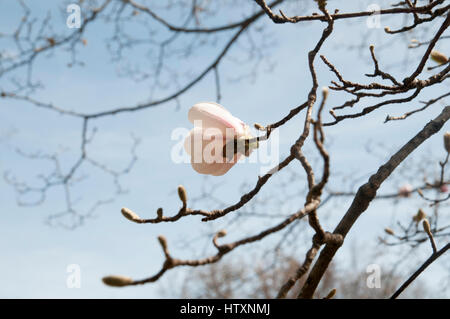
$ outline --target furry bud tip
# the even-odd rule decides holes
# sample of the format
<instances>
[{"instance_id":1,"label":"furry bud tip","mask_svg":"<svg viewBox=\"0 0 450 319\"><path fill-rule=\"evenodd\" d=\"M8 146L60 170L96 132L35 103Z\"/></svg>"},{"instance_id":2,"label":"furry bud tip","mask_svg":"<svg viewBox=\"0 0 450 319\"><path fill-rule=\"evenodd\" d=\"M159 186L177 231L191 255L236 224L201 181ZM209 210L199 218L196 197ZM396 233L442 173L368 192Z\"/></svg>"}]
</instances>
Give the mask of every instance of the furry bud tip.
<instances>
[{"instance_id":1,"label":"furry bud tip","mask_svg":"<svg viewBox=\"0 0 450 319\"><path fill-rule=\"evenodd\" d=\"M437 63L441 65L447 63L449 58L442 53L436 50L432 50L430 54L430 58Z\"/></svg>"},{"instance_id":2,"label":"furry bud tip","mask_svg":"<svg viewBox=\"0 0 450 319\"><path fill-rule=\"evenodd\" d=\"M121 276L111 275L113 276L109 276L102 278L103 283L109 286L114 287L123 287L132 284L133 282L132 278Z\"/></svg>"},{"instance_id":3,"label":"furry bud tip","mask_svg":"<svg viewBox=\"0 0 450 319\"><path fill-rule=\"evenodd\" d=\"M187 194L185 188L181 185L179 185L178 188L178 195L180 199L183 203L184 204L186 204L187 200Z\"/></svg>"},{"instance_id":4,"label":"furry bud tip","mask_svg":"<svg viewBox=\"0 0 450 319\"><path fill-rule=\"evenodd\" d=\"M324 299L331 299L336 295L337 289L335 288L333 288Z\"/></svg>"},{"instance_id":5,"label":"furry bud tip","mask_svg":"<svg viewBox=\"0 0 450 319\"><path fill-rule=\"evenodd\" d=\"M218 232L217 235L218 238L225 237L227 234L226 230L222 230Z\"/></svg>"},{"instance_id":6,"label":"furry bud tip","mask_svg":"<svg viewBox=\"0 0 450 319\"><path fill-rule=\"evenodd\" d=\"M158 208L157 211L157 216L160 220L163 216L163 209L162 208Z\"/></svg>"},{"instance_id":7,"label":"furry bud tip","mask_svg":"<svg viewBox=\"0 0 450 319\"><path fill-rule=\"evenodd\" d=\"M135 213L131 210L125 207L121 209L121 211L124 217L131 221L138 223L141 222L141 218Z\"/></svg>"},{"instance_id":8,"label":"furry bud tip","mask_svg":"<svg viewBox=\"0 0 450 319\"><path fill-rule=\"evenodd\" d=\"M450 132L446 132L444 135L444 146L447 152L450 153Z\"/></svg>"},{"instance_id":9,"label":"furry bud tip","mask_svg":"<svg viewBox=\"0 0 450 319\"><path fill-rule=\"evenodd\" d=\"M422 223L423 228L425 232L429 235L431 235L431 232L430 225L427 219L424 219Z\"/></svg>"}]
</instances>

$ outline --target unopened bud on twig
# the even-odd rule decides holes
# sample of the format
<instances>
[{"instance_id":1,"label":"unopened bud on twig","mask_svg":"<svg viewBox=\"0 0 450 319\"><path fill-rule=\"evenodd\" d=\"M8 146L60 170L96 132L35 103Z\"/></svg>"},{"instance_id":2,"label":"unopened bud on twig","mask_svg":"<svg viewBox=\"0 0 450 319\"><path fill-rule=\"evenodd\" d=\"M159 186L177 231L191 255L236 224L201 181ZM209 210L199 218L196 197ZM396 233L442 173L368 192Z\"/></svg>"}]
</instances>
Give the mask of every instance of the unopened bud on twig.
<instances>
[{"instance_id":1,"label":"unopened bud on twig","mask_svg":"<svg viewBox=\"0 0 450 319\"><path fill-rule=\"evenodd\" d=\"M186 204L187 200L187 194L185 188L181 185L179 185L178 188L178 195L180 199L183 203L184 204Z\"/></svg>"},{"instance_id":2,"label":"unopened bud on twig","mask_svg":"<svg viewBox=\"0 0 450 319\"><path fill-rule=\"evenodd\" d=\"M218 238L225 237L227 234L226 230L222 230L218 232L217 235Z\"/></svg>"},{"instance_id":3,"label":"unopened bud on twig","mask_svg":"<svg viewBox=\"0 0 450 319\"><path fill-rule=\"evenodd\" d=\"M48 38L46 39L50 46L54 46L56 43L55 39L53 38Z\"/></svg>"},{"instance_id":4,"label":"unopened bud on twig","mask_svg":"<svg viewBox=\"0 0 450 319\"><path fill-rule=\"evenodd\" d=\"M421 209L419 209L417 213L413 218L413 220L417 223L418 223L425 218L426 218L426 213Z\"/></svg>"},{"instance_id":5,"label":"unopened bud on twig","mask_svg":"<svg viewBox=\"0 0 450 319\"><path fill-rule=\"evenodd\" d=\"M167 241L165 237L161 235L159 237L158 235L158 240L163 248L167 248Z\"/></svg>"},{"instance_id":6,"label":"unopened bud on twig","mask_svg":"<svg viewBox=\"0 0 450 319\"><path fill-rule=\"evenodd\" d=\"M113 276L109 276L102 278L103 283L109 286L114 287L121 287L129 285L132 283L133 283L133 279L128 277L112 275Z\"/></svg>"},{"instance_id":7,"label":"unopened bud on twig","mask_svg":"<svg viewBox=\"0 0 450 319\"><path fill-rule=\"evenodd\" d=\"M322 95L325 100L328 96L329 92L329 88L327 86L323 86L325 87L322 87Z\"/></svg>"},{"instance_id":8,"label":"unopened bud on twig","mask_svg":"<svg viewBox=\"0 0 450 319\"><path fill-rule=\"evenodd\" d=\"M158 208L157 211L157 216L160 220L163 216L163 209L162 208Z\"/></svg>"},{"instance_id":9,"label":"unopened bud on twig","mask_svg":"<svg viewBox=\"0 0 450 319\"><path fill-rule=\"evenodd\" d=\"M265 130L265 127L262 125L258 123L255 123L254 126L256 129L261 131Z\"/></svg>"},{"instance_id":10,"label":"unopened bud on twig","mask_svg":"<svg viewBox=\"0 0 450 319\"><path fill-rule=\"evenodd\" d=\"M408 48L415 48L419 46L420 44L420 43L417 39L413 39L410 41L410 45L409 43Z\"/></svg>"},{"instance_id":11,"label":"unopened bud on twig","mask_svg":"<svg viewBox=\"0 0 450 319\"><path fill-rule=\"evenodd\" d=\"M444 146L447 152L450 153L450 132L446 132L444 135Z\"/></svg>"},{"instance_id":12,"label":"unopened bud on twig","mask_svg":"<svg viewBox=\"0 0 450 319\"><path fill-rule=\"evenodd\" d=\"M407 183L405 184L399 188L398 195L402 197L410 197L413 190L412 186L409 184Z\"/></svg>"},{"instance_id":13,"label":"unopened bud on twig","mask_svg":"<svg viewBox=\"0 0 450 319\"><path fill-rule=\"evenodd\" d=\"M393 230L390 228L385 228L385 232L390 235L394 235L395 234Z\"/></svg>"},{"instance_id":14,"label":"unopened bud on twig","mask_svg":"<svg viewBox=\"0 0 450 319\"><path fill-rule=\"evenodd\" d=\"M332 115L336 120L337 118L337 117L334 110L332 109L329 110L330 115Z\"/></svg>"},{"instance_id":15,"label":"unopened bud on twig","mask_svg":"<svg viewBox=\"0 0 450 319\"><path fill-rule=\"evenodd\" d=\"M124 217L131 221L138 223L141 221L141 218L135 213L131 210L127 208L123 207L121 211Z\"/></svg>"},{"instance_id":16,"label":"unopened bud on twig","mask_svg":"<svg viewBox=\"0 0 450 319\"><path fill-rule=\"evenodd\" d=\"M431 232L430 225L427 219L424 219L422 223L423 228L426 233L430 236L432 236Z\"/></svg>"},{"instance_id":17,"label":"unopened bud on twig","mask_svg":"<svg viewBox=\"0 0 450 319\"><path fill-rule=\"evenodd\" d=\"M448 62L448 58L442 53L436 50L432 50L430 54L430 57L431 59L439 64L444 64Z\"/></svg>"},{"instance_id":18,"label":"unopened bud on twig","mask_svg":"<svg viewBox=\"0 0 450 319\"><path fill-rule=\"evenodd\" d=\"M335 296L337 291L336 288L333 288L324 299L331 299Z\"/></svg>"}]
</instances>

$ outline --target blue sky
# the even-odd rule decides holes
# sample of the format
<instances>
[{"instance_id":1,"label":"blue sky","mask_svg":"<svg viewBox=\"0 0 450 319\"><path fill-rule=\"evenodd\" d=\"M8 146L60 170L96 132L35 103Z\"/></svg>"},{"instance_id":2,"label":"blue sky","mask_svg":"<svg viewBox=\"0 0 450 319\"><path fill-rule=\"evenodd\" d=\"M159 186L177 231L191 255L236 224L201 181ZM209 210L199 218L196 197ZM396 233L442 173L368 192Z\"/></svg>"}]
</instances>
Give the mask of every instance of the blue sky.
<instances>
[{"instance_id":1,"label":"blue sky","mask_svg":"<svg viewBox=\"0 0 450 319\"><path fill-rule=\"evenodd\" d=\"M187 119L187 111L195 102L215 99L214 76L210 74L180 99L180 109L172 102L138 112L103 118L93 123L99 130L89 152L97 160L118 169L127 165L132 133L142 139L137 151L139 159L131 173L121 180L129 192L114 201L97 209L94 216L82 226L72 231L44 224L46 217L65 208L61 189L52 189L43 205L31 207L18 207L14 189L0 179L0 272L3 277L0 298L155 298L160 296L158 284L114 290L103 285L99 278L109 274L122 274L141 279L158 271L163 259L156 237L163 233L172 244L175 256L184 257L198 256L200 248L176 249L175 242L209 231L211 226L202 224L198 218L188 218L176 223L152 225L138 225L127 222L120 213L120 207L127 206L145 217L153 217L158 207L164 207L166 214L174 214L178 208L176 186L183 183L190 197L198 195L205 180L187 164L176 164L171 161L170 152L175 142L170 139L175 128L192 126ZM227 60L220 67L223 79L221 103L235 115L248 123L271 123L283 117L293 107L305 101L311 82L306 62L307 51L314 46L323 27L320 23L277 26L263 19L276 44L266 51L276 66L270 72L261 68L255 81L243 80L237 83L226 81L242 71L239 65ZM85 63L85 67L67 68L68 55L56 54L49 58L41 57L35 67L35 74L45 85L45 89L37 93L36 97L71 109L92 112L118 105L129 105L149 98L148 84L117 77L104 48L105 33L110 29L103 26L85 34L89 43L79 56ZM1 135L14 132L0 143L0 171L8 171L28 181L35 182L34 176L50 169L46 164L21 158L12 151L16 147L29 151L53 152L64 147L62 166L66 169L77 159L81 124L79 120L40 109L23 102L0 99ZM418 105L414 103L377 111L364 118L344 122L327 130L334 169L349 174L356 168L360 177L374 172L383 161L366 152L364 148L368 141L386 144L388 149L394 150L405 143L425 124L441 112L439 103L406 121L383 124L386 114L398 115ZM337 20L334 34L322 51L343 73L346 78L356 81L362 79L362 75L372 71L367 46L362 52L345 48L360 43L363 37L376 44L385 36L382 29L367 29L364 18L348 24ZM355 225L346 242L350 248L352 243L376 245L376 239L393 220L393 213L403 215L416 208L413 203L407 203L394 210L389 203L378 202L371 206ZM261 165L255 163L238 164L224 176L212 179L213 183L220 183L222 200L231 204L239 198L239 185L245 182L254 184ZM111 180L95 171L86 168L87 180L74 190L74 196L80 199L78 209L85 211L98 198L108 198L112 191ZM392 71L401 79L412 69L403 55L395 54L404 51L406 41L394 41L378 55L382 65L393 65ZM280 157L288 153L291 144L298 136L303 120L302 114L280 129ZM442 133L450 129L447 123L441 132L424 143L422 149L412 154L412 160L425 156L443 159ZM20 18L20 11L13 1L0 1L0 30L9 30ZM199 51L195 64L179 59L174 66L184 68L194 65L199 70L215 57L215 52L213 48ZM66 288L67 268L71 263L81 266L81 289ZM323 223L331 230L347 208L348 202L326 212L329 216ZM334 77L321 62L316 61L320 85L327 85ZM432 283L440 278L441 266L437 263L422 277ZM45 2L46 7L31 6L38 16L47 10L56 10L61 1ZM432 88L421 95L421 101L442 94L442 90ZM429 255L429 246L423 245L418 249L417 257ZM382 187L380 193L392 191L399 185L390 183ZM330 103L341 103L343 98L330 92ZM329 182L332 189L339 189L340 182L337 176ZM229 228L229 240L242 236ZM212 230L220 230L221 221L211 223ZM337 257L345 260L348 253L343 248ZM64 19L59 19L55 27L65 28ZM240 56L237 46L230 51L233 56ZM419 49L411 53L412 58L423 51ZM241 253L251 251L252 247L243 247ZM257 224L250 231L256 232L262 224ZM7 85L6 79L1 79L0 86ZM177 269L166 275L175 277ZM271 196L269 186L264 196ZM382 28L388 22L381 19ZM414 185L419 181L407 181Z\"/></svg>"}]
</instances>

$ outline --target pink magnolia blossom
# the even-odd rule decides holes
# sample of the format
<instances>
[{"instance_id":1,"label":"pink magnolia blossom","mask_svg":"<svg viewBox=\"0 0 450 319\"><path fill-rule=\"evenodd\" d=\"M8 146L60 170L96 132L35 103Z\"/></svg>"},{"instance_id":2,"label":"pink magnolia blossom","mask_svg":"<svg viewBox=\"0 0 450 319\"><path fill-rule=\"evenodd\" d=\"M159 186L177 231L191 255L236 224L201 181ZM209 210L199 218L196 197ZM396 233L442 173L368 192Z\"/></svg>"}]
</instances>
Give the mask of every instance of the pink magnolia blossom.
<instances>
[{"instance_id":1,"label":"pink magnolia blossom","mask_svg":"<svg viewBox=\"0 0 450 319\"><path fill-rule=\"evenodd\" d=\"M440 187L440 192L445 193L449 192L447 191L449 190L447 185L446 184L442 184Z\"/></svg>"},{"instance_id":2,"label":"pink magnolia blossom","mask_svg":"<svg viewBox=\"0 0 450 319\"><path fill-rule=\"evenodd\" d=\"M412 186L409 184L405 184L399 188L398 192L399 196L404 197L410 197L413 190Z\"/></svg>"},{"instance_id":3,"label":"pink magnolia blossom","mask_svg":"<svg viewBox=\"0 0 450 319\"><path fill-rule=\"evenodd\" d=\"M189 111L188 116L189 121L195 125L186 138L184 144L185 151L191 156L191 164L195 171L201 174L205 174L217 176L223 175L227 172L235 165L242 155L249 156L252 150L257 147L257 143L249 144L248 139L254 138L249 131L249 126L234 116L222 106L213 102L203 102L195 104Z\"/></svg>"}]
</instances>

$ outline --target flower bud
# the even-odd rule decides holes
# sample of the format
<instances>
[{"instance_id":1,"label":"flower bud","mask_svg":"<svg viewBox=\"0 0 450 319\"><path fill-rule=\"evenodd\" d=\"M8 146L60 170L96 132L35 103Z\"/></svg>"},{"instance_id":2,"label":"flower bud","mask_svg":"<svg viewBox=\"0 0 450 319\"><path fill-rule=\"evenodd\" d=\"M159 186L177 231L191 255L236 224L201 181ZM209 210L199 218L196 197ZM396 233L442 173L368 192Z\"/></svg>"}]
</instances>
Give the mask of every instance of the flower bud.
<instances>
[{"instance_id":1,"label":"flower bud","mask_svg":"<svg viewBox=\"0 0 450 319\"><path fill-rule=\"evenodd\" d=\"M394 235L395 234L393 230L390 228L385 228L385 232L390 235Z\"/></svg>"},{"instance_id":2,"label":"flower bud","mask_svg":"<svg viewBox=\"0 0 450 319\"><path fill-rule=\"evenodd\" d=\"M431 235L431 232L430 225L427 219L424 219L422 223L423 228L425 232L429 235Z\"/></svg>"},{"instance_id":3,"label":"flower bud","mask_svg":"<svg viewBox=\"0 0 450 319\"><path fill-rule=\"evenodd\" d=\"M418 223L425 218L426 218L426 213L421 209L419 209L417 213L413 218L413 220L417 223Z\"/></svg>"},{"instance_id":4,"label":"flower bud","mask_svg":"<svg viewBox=\"0 0 450 319\"><path fill-rule=\"evenodd\" d=\"M329 88L327 86L323 86L325 87L322 87L322 95L325 100L328 96L329 92Z\"/></svg>"},{"instance_id":5,"label":"flower bud","mask_svg":"<svg viewBox=\"0 0 450 319\"><path fill-rule=\"evenodd\" d=\"M413 190L412 186L409 184L405 184L399 188L398 192L399 196L404 197L410 197Z\"/></svg>"},{"instance_id":6,"label":"flower bud","mask_svg":"<svg viewBox=\"0 0 450 319\"><path fill-rule=\"evenodd\" d=\"M262 125L258 123L255 123L254 126L256 129L261 131L265 130L265 127Z\"/></svg>"},{"instance_id":7,"label":"flower bud","mask_svg":"<svg viewBox=\"0 0 450 319\"><path fill-rule=\"evenodd\" d=\"M447 152L450 153L450 132L446 132L444 135L444 145Z\"/></svg>"},{"instance_id":8,"label":"flower bud","mask_svg":"<svg viewBox=\"0 0 450 319\"><path fill-rule=\"evenodd\" d=\"M159 237L158 235L158 240L160 243L162 247L166 248L167 246L167 241L165 237L161 235Z\"/></svg>"},{"instance_id":9,"label":"flower bud","mask_svg":"<svg viewBox=\"0 0 450 319\"><path fill-rule=\"evenodd\" d=\"M141 218L135 213L129 209L124 207L121 211L124 217L131 221L138 223L141 221Z\"/></svg>"},{"instance_id":10,"label":"flower bud","mask_svg":"<svg viewBox=\"0 0 450 319\"><path fill-rule=\"evenodd\" d=\"M218 238L225 237L227 234L226 230L222 230L218 232L217 235Z\"/></svg>"},{"instance_id":11,"label":"flower bud","mask_svg":"<svg viewBox=\"0 0 450 319\"><path fill-rule=\"evenodd\" d=\"M162 208L158 208L157 211L157 216L160 220L163 216L163 209Z\"/></svg>"},{"instance_id":12,"label":"flower bud","mask_svg":"<svg viewBox=\"0 0 450 319\"><path fill-rule=\"evenodd\" d=\"M128 277L112 275L113 276L109 276L102 278L103 283L109 286L114 287L121 287L129 285L132 283L133 283L133 279Z\"/></svg>"},{"instance_id":13,"label":"flower bud","mask_svg":"<svg viewBox=\"0 0 450 319\"><path fill-rule=\"evenodd\" d=\"M337 291L336 288L333 288L324 299L331 299L335 296Z\"/></svg>"},{"instance_id":14,"label":"flower bud","mask_svg":"<svg viewBox=\"0 0 450 319\"><path fill-rule=\"evenodd\" d=\"M178 188L178 195L180 199L183 203L184 204L186 204L187 200L187 196L185 188L181 185L179 185Z\"/></svg>"},{"instance_id":15,"label":"flower bud","mask_svg":"<svg viewBox=\"0 0 450 319\"><path fill-rule=\"evenodd\" d=\"M48 38L46 39L50 46L54 46L56 43L55 39L53 38Z\"/></svg>"},{"instance_id":16,"label":"flower bud","mask_svg":"<svg viewBox=\"0 0 450 319\"><path fill-rule=\"evenodd\" d=\"M432 50L430 54L430 57L431 59L439 64L444 64L448 62L448 58L442 53L436 50Z\"/></svg>"}]
</instances>

